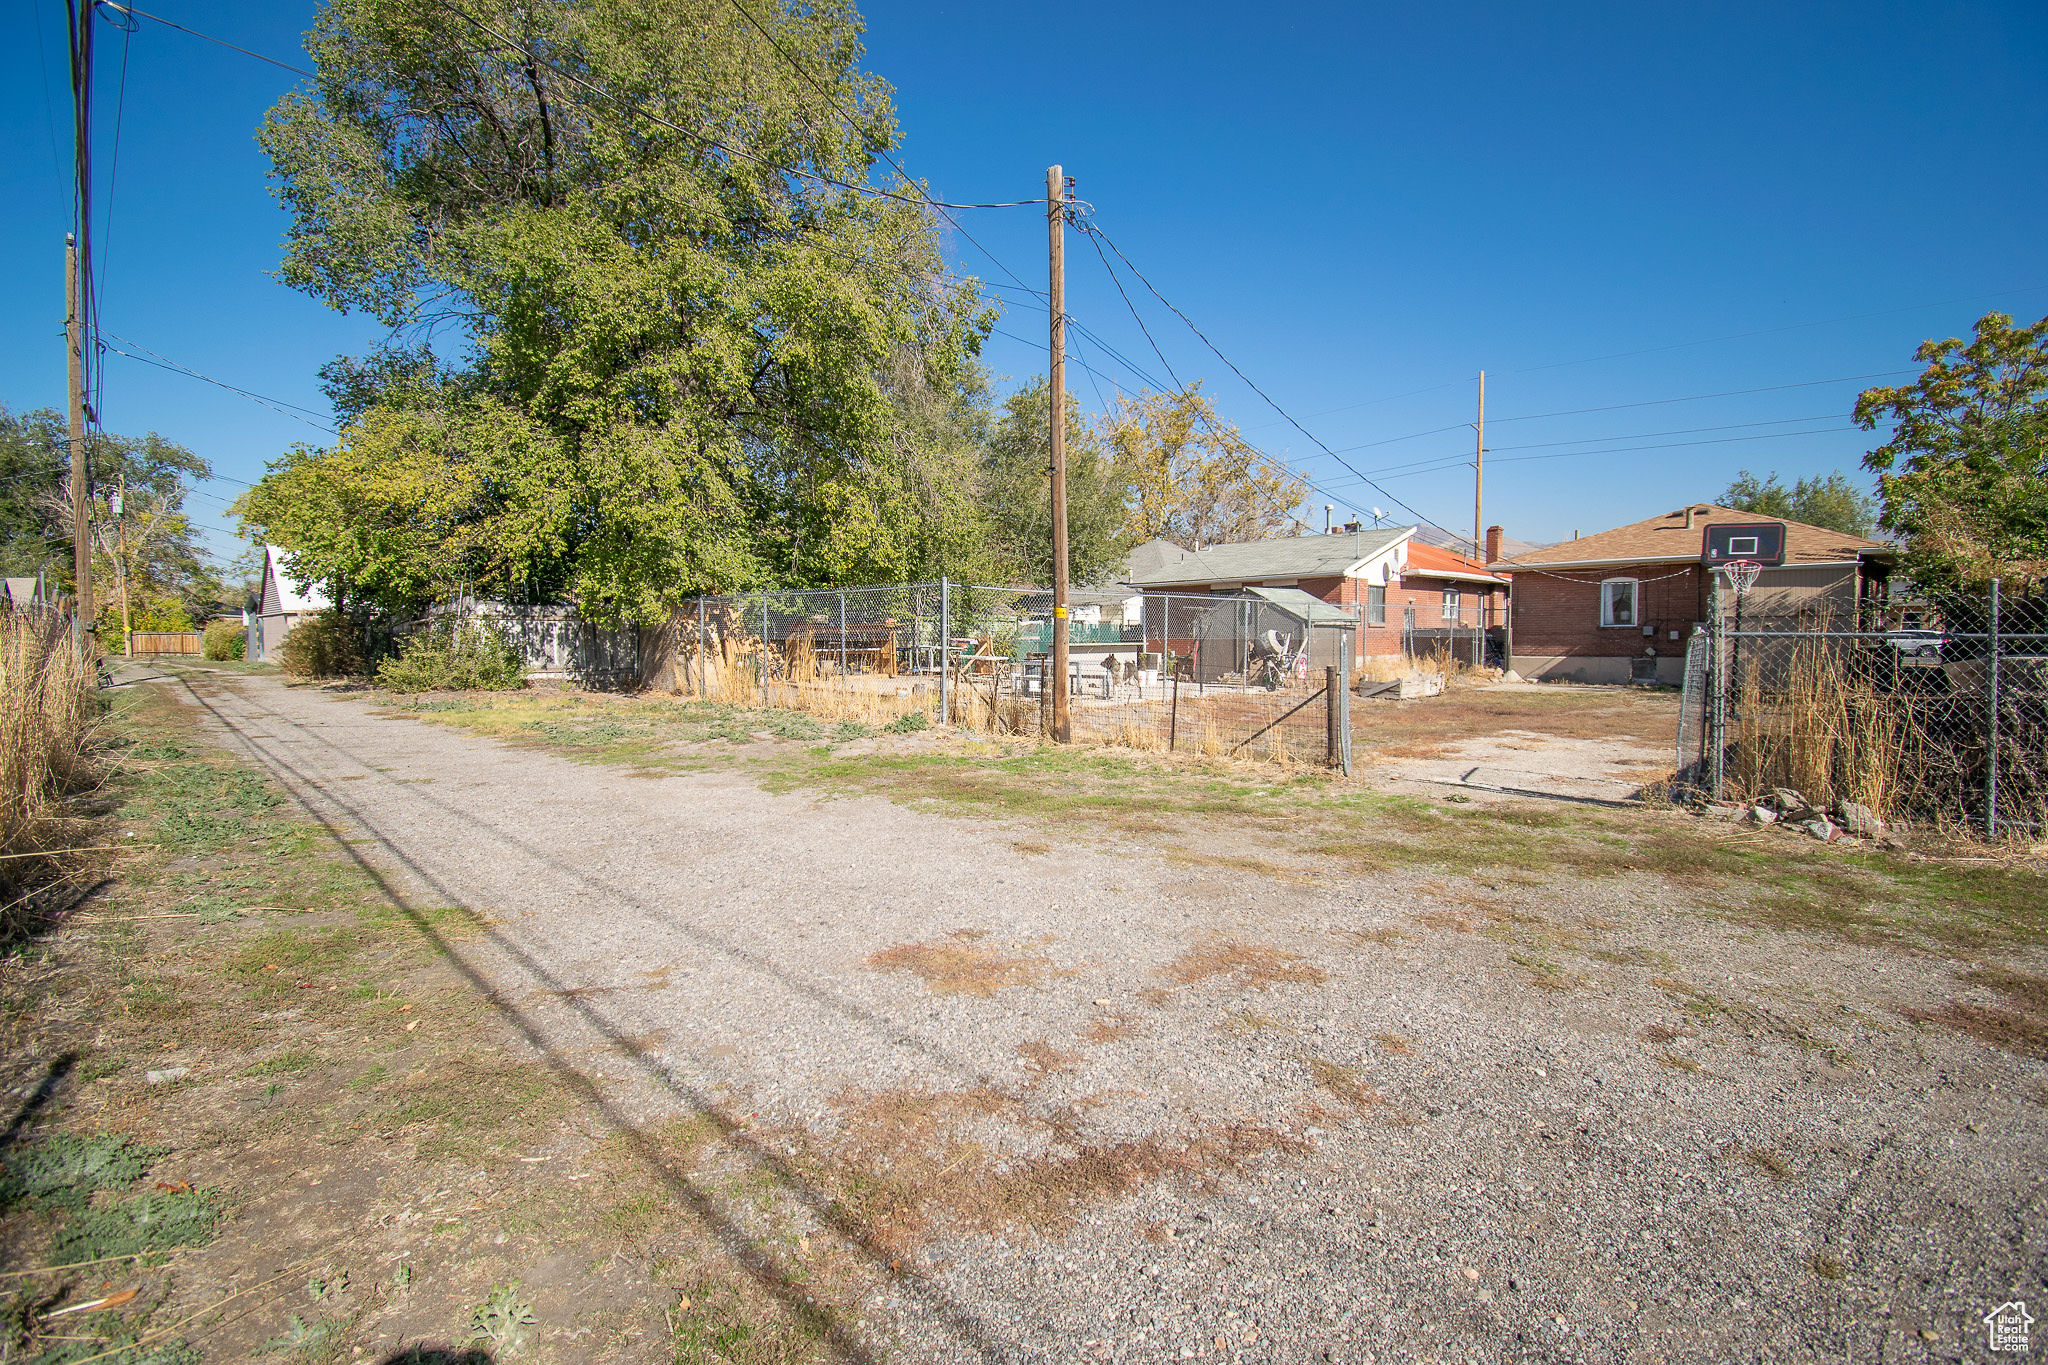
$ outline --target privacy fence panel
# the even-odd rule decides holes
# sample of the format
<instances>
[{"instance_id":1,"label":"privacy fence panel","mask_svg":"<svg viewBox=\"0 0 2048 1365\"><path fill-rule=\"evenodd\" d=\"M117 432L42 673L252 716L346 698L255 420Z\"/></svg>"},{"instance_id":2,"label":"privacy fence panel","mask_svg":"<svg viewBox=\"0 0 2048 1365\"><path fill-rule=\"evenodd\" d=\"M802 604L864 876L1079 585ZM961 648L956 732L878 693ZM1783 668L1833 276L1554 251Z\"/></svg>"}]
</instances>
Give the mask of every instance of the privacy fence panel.
<instances>
[{"instance_id":1,"label":"privacy fence panel","mask_svg":"<svg viewBox=\"0 0 2048 1365\"><path fill-rule=\"evenodd\" d=\"M1070 603L1068 664L1064 680L1053 676L1051 595L1047 591L945 582L779 591L708 597L687 604L674 623L682 689L707 699L796 709L834 720L894 725L911 713L999 735L1046 736L1057 689L1065 687L1074 740L1236 757L1342 763L1354 620L1342 610L1306 599L1280 603L1256 596L1184 596L1075 592Z\"/></svg>"},{"instance_id":2,"label":"privacy fence panel","mask_svg":"<svg viewBox=\"0 0 2048 1365\"><path fill-rule=\"evenodd\" d=\"M1755 612L1724 591L1704 644L1705 676L1696 698L1703 714L1702 747L1690 770L1703 789L1726 799L1756 799L1787 786L1821 809L1852 801L1886 818L1978 827L1993 834L2043 828L2048 819L2048 598L2005 599L1996 584L1987 597L1945 597L1912 607L1912 628L1901 627L1897 609L1851 608L1779 616ZM1688 667L1688 716L1696 696ZM1681 777L1688 773L1681 740Z\"/></svg>"}]
</instances>

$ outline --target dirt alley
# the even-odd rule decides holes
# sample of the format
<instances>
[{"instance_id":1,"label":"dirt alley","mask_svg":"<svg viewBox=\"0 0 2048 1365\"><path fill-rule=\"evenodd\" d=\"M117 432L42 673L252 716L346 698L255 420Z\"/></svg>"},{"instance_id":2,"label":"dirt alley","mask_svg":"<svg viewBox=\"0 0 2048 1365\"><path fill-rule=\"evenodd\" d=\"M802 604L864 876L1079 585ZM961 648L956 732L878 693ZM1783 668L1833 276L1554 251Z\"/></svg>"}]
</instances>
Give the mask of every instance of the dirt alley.
<instances>
[{"instance_id":1,"label":"dirt alley","mask_svg":"<svg viewBox=\"0 0 2048 1365\"><path fill-rule=\"evenodd\" d=\"M251 676L173 683L220 741L258 761L410 904L468 906L492 928L452 949L546 1050L590 1080L620 1123L655 1125L712 1111L755 1127L740 1163L808 1149L916 1173L956 1195L919 1224L850 1241L847 1255L894 1262L849 1310L879 1354L907 1360L1482 1360L1979 1359L1982 1315L2010 1298L2048 1298L2048 1066L1901 1017L1955 995L1952 963L1693 916L1670 885L1622 879L1546 893L1554 929L1591 954L1564 990L1483 927L1469 885L1333 873L1310 884L1172 860L1170 847L1108 838L1075 848L1023 823L950 818L875 799L774 795L733 773L627 774L376 712L373 704ZM839 1236L841 1211L791 1163L720 1215L762 1243Z\"/></svg>"}]
</instances>

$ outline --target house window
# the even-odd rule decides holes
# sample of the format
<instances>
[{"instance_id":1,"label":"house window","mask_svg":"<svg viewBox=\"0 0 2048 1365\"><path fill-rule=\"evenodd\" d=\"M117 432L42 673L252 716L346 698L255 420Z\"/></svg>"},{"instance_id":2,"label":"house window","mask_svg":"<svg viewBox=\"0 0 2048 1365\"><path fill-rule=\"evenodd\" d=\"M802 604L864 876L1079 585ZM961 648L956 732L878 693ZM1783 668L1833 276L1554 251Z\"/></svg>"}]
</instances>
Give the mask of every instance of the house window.
<instances>
[{"instance_id":1,"label":"house window","mask_svg":"<svg viewBox=\"0 0 2048 1365\"><path fill-rule=\"evenodd\" d=\"M1368 626L1384 626L1387 622L1387 588L1383 585L1367 585L1366 617Z\"/></svg>"},{"instance_id":2,"label":"house window","mask_svg":"<svg viewBox=\"0 0 2048 1365\"><path fill-rule=\"evenodd\" d=\"M1459 589L1447 589L1442 592L1442 616L1445 621L1455 622L1460 619L1461 593Z\"/></svg>"},{"instance_id":3,"label":"house window","mask_svg":"<svg viewBox=\"0 0 2048 1365\"><path fill-rule=\"evenodd\" d=\"M1638 625L1637 580L1617 578L1603 581L1601 585L1601 626L1606 627L1625 627Z\"/></svg>"}]
</instances>

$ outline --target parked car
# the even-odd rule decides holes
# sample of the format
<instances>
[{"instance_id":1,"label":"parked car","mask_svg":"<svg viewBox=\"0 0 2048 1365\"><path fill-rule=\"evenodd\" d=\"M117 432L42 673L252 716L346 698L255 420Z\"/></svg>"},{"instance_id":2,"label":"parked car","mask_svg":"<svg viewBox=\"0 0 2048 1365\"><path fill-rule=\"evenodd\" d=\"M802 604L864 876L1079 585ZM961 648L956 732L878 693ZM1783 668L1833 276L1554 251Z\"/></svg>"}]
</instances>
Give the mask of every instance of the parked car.
<instances>
[{"instance_id":1,"label":"parked car","mask_svg":"<svg viewBox=\"0 0 2048 1365\"><path fill-rule=\"evenodd\" d=\"M1888 632L1888 641L1902 657L1939 658L1949 642L1948 638L1942 631L1925 629L1902 629Z\"/></svg>"}]
</instances>

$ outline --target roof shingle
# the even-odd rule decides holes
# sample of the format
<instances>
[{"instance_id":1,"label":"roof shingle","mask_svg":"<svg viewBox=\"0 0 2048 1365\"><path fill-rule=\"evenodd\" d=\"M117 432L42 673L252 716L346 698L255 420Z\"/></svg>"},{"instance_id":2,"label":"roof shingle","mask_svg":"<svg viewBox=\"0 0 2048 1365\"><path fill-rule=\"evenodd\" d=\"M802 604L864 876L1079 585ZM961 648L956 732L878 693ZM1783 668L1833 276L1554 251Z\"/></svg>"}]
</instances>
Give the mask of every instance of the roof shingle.
<instances>
[{"instance_id":1,"label":"roof shingle","mask_svg":"<svg viewBox=\"0 0 2048 1365\"><path fill-rule=\"evenodd\" d=\"M1895 548L1885 543L1804 523L1706 504L1694 504L1663 515L1494 562L1490 567L1503 572L1532 568L1552 568L1615 563L1670 562L1700 562L1707 526L1782 521L1786 528L1785 564L1817 564L1853 561L1862 555L1894 555Z\"/></svg>"}]
</instances>

